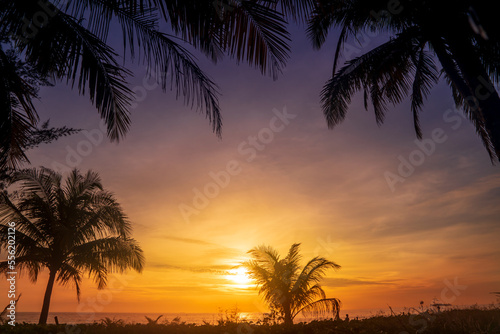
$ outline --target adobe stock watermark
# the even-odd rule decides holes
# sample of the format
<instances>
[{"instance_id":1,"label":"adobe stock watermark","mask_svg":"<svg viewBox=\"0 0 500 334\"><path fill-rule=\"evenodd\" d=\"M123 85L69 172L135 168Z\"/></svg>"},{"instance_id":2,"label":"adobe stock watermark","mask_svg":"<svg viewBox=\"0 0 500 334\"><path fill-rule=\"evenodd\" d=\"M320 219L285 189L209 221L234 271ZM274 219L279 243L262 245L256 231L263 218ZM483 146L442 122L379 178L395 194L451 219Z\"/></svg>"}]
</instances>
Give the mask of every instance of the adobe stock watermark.
<instances>
[{"instance_id":1,"label":"adobe stock watermark","mask_svg":"<svg viewBox=\"0 0 500 334\"><path fill-rule=\"evenodd\" d=\"M398 183L403 183L415 172L416 168L422 166L428 157L435 153L437 145L446 142L448 138L443 129L438 127L431 132L430 138L425 138L421 140L415 139L414 142L416 148L406 155L398 155L399 164L396 170L398 172L384 171L384 177L390 190L394 192ZM479 106L479 101L487 100L496 89L491 85L482 77L478 77L478 81L482 83L476 87L474 91L474 95L469 96L465 98L465 102L469 105L472 113L478 112ZM467 118L466 114L455 107L447 109L443 114L442 118L445 124L448 124L453 131L458 130Z\"/></svg>"},{"instance_id":2,"label":"adobe stock watermark","mask_svg":"<svg viewBox=\"0 0 500 334\"><path fill-rule=\"evenodd\" d=\"M427 157L433 154L436 150L437 144L441 144L447 141L448 137L442 128L437 128L432 131L430 138L423 138L422 140L416 139L414 141L416 148L409 153L408 156L399 155L398 159L400 163L397 169L397 174L390 171L385 171L384 176L387 184L393 193L397 183L402 183L415 172L416 167L422 166Z\"/></svg>"},{"instance_id":3,"label":"adobe stock watermark","mask_svg":"<svg viewBox=\"0 0 500 334\"><path fill-rule=\"evenodd\" d=\"M216 11L220 19L223 20L225 14L229 12L232 12L236 7L234 4L230 3L230 0L213 0L212 4Z\"/></svg>"},{"instance_id":4,"label":"adobe stock watermark","mask_svg":"<svg viewBox=\"0 0 500 334\"><path fill-rule=\"evenodd\" d=\"M383 33L375 27L376 23L385 20L391 20L392 17L400 14L404 9L399 0L389 0L387 3L386 8L379 11L371 10L370 15L373 21L369 22L369 27L365 29L355 36L356 43L351 43L347 42L343 44L343 48L342 53L345 59L348 60L353 58L353 56L361 54L363 49L367 48L374 40Z\"/></svg>"},{"instance_id":5,"label":"adobe stock watermark","mask_svg":"<svg viewBox=\"0 0 500 334\"><path fill-rule=\"evenodd\" d=\"M96 147L100 146L106 137L107 131L106 121L102 120L99 123L99 127L91 130L82 130L81 134L86 138L81 140L74 146L66 145L65 149L66 153L64 162L54 161L51 164L51 168L55 171L61 173L67 173L81 164L86 157L90 156Z\"/></svg>"},{"instance_id":6,"label":"adobe stock watermark","mask_svg":"<svg viewBox=\"0 0 500 334\"><path fill-rule=\"evenodd\" d=\"M115 295L123 290L128 284L131 279L124 276L113 275L107 284L106 288L98 291L98 292L94 298L87 298L86 302L79 304L76 311L79 315L86 316L83 320L87 323L91 323L95 321L97 312L103 312L105 306L111 303ZM53 334L80 334L82 331L78 324L69 323L65 325L63 330Z\"/></svg>"},{"instance_id":7,"label":"adobe stock watermark","mask_svg":"<svg viewBox=\"0 0 500 334\"><path fill-rule=\"evenodd\" d=\"M74 146L67 145L65 148L66 153L64 162L53 161L51 165L52 169L60 173L67 173L81 164L85 158L91 155L96 147L100 146L107 137L107 126L104 120L101 119L97 128L89 130L82 130L81 134L86 138L81 140ZM142 80L142 84L134 86L131 90L134 94L134 101L131 103L130 108L132 110L137 108L141 102L147 98L149 92L157 89L160 85L155 73L151 72L149 68L146 68L146 74Z\"/></svg>"},{"instance_id":8,"label":"adobe stock watermark","mask_svg":"<svg viewBox=\"0 0 500 334\"><path fill-rule=\"evenodd\" d=\"M225 331L224 334L250 334L254 332L253 328L248 323L244 322L240 323L239 323L237 327L235 332L231 332Z\"/></svg>"},{"instance_id":9,"label":"adobe stock watermark","mask_svg":"<svg viewBox=\"0 0 500 334\"><path fill-rule=\"evenodd\" d=\"M7 314L6 315L8 319L7 323L12 326L15 326L16 318L16 306L19 296L16 290L16 281L17 277L16 264L16 222L9 222L7 225L7 235L5 236L7 249L7 272L5 273L7 276L6 280L8 285L7 297L9 298L9 303L6 309Z\"/></svg>"},{"instance_id":10,"label":"adobe stock watermark","mask_svg":"<svg viewBox=\"0 0 500 334\"><path fill-rule=\"evenodd\" d=\"M338 249L339 244L334 242L332 242L331 235L327 235L329 236L327 238L317 237L316 241L317 240L318 244L314 250L314 257L319 256L323 253L326 253L328 256L333 254L336 249Z\"/></svg>"},{"instance_id":11,"label":"adobe stock watermark","mask_svg":"<svg viewBox=\"0 0 500 334\"><path fill-rule=\"evenodd\" d=\"M447 279L443 280L445 287L441 291L440 298L435 300L432 306L436 306L439 313L440 305L445 306L449 306L469 287L466 285L461 285L458 281L458 277L454 277L453 282L451 282ZM412 311L416 313L410 313L409 322L410 326L414 329L416 328L415 333L423 333L434 320L438 317L428 310L418 310L413 308L408 312ZM406 331L403 331L398 334L410 334Z\"/></svg>"},{"instance_id":12,"label":"adobe stock watermark","mask_svg":"<svg viewBox=\"0 0 500 334\"><path fill-rule=\"evenodd\" d=\"M54 17L60 12L59 8L49 1L45 0L39 0L37 3L40 9L34 13L30 20L24 16L22 19L23 24L21 28L21 34L16 34L11 32L9 36L18 39L22 42L26 43L30 39L34 38L38 34L39 30L49 24L50 20ZM67 0L60 1L56 1L58 6L61 6L67 3Z\"/></svg>"},{"instance_id":13,"label":"adobe stock watermark","mask_svg":"<svg viewBox=\"0 0 500 334\"><path fill-rule=\"evenodd\" d=\"M244 162L250 163L257 157L258 153L263 151L267 146L273 142L276 134L282 132L286 127L298 115L289 113L285 105L282 111L275 109L272 111L274 115L268 123L268 126L263 128L254 135L251 135L237 146L237 151L243 161L239 159L232 159L225 164L224 168L216 172L212 171L208 173L209 181L202 186L193 188L193 197L190 204L182 203L178 205L179 210L185 222L189 223L192 216L200 213L210 204L211 200L218 196L223 189L229 186L232 178L240 174L243 170L243 166Z\"/></svg>"},{"instance_id":14,"label":"adobe stock watermark","mask_svg":"<svg viewBox=\"0 0 500 334\"><path fill-rule=\"evenodd\" d=\"M114 298L116 294L124 290L124 288L130 283L128 282L134 279L119 275L114 275L109 280L105 289L98 291L95 297L90 297L84 302L78 305L77 309L77 313L89 317L84 319L88 322L92 322L95 318L97 312L103 312L106 306L110 304Z\"/></svg>"}]
</instances>

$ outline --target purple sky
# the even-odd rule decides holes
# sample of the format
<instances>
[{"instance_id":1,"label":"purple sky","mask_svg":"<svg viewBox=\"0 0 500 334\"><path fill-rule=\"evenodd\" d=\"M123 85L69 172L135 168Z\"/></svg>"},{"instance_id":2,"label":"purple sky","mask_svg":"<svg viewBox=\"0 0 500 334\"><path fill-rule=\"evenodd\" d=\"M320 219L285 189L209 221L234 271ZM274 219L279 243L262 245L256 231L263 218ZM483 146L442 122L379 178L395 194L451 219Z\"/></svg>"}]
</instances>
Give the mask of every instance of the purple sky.
<instances>
[{"instance_id":1,"label":"purple sky","mask_svg":"<svg viewBox=\"0 0 500 334\"><path fill-rule=\"evenodd\" d=\"M294 29L291 59L278 81L261 75L259 71L227 59L215 66L199 55L200 64L220 86L224 125L222 141L215 136L204 116L191 110L175 99L175 95L144 84L145 68L136 65L130 87L148 93L132 111L132 126L126 138L117 145L102 137L97 113L88 100L63 85L41 89L42 100L37 104L42 120L50 118L52 125L65 125L90 131L93 143L83 132L29 152L33 166L92 168L100 173L106 188L113 191L134 224L134 235L145 251L147 265L143 275L129 274L130 282L102 310L136 312L217 312L218 307L227 308L236 303L245 311L258 311L264 308L255 290L234 284L229 270L245 257L245 251L261 244L270 244L284 253L293 242L301 242L305 259L319 254L342 265L341 271L328 273L325 284L328 295L340 298L347 309L417 306L420 301L448 298L455 305L491 303L496 299L488 292L500 290L499 242L500 178L498 166L492 166L487 154L469 122L455 112L448 87L442 82L433 89L422 114L423 143L416 145L409 102L391 108L382 127L376 125L372 109L364 110L361 95L354 99L345 122L333 130L328 130L319 103L319 93L331 72L336 33L332 33L323 50L314 51L300 29ZM43 276L36 285L22 281L23 299L20 306L27 311L39 311L46 282ZM73 290L57 287L51 310L78 310ZM457 295L450 295L446 284L455 280L467 287ZM377 44L383 37L375 37L355 47L364 53ZM89 281L84 287L82 300L95 296L98 292ZM285 109L290 118L282 120Z\"/></svg>"}]
</instances>

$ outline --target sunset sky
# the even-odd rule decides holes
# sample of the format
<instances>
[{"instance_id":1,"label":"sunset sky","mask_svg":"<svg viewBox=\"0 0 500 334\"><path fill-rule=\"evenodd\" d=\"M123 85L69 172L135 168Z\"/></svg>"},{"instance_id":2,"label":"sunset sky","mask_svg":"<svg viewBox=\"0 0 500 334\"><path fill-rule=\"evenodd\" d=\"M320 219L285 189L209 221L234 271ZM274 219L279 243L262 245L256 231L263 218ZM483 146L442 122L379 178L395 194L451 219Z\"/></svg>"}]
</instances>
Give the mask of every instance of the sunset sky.
<instances>
[{"instance_id":1,"label":"sunset sky","mask_svg":"<svg viewBox=\"0 0 500 334\"><path fill-rule=\"evenodd\" d=\"M328 130L319 103L319 92L330 75L337 34L333 32L323 50L314 51L302 30L297 27L293 35L291 59L277 82L244 64L238 65L229 58L215 66L196 53L201 65L220 86L224 125L222 139L217 138L204 116L184 106L172 92L164 93L150 81L144 82L145 68L134 64L130 87L147 95L138 100L132 112L132 127L126 138L117 145L103 137L97 112L86 98L62 84L41 90L38 108L42 120L50 119L52 125L87 129L91 141L83 132L30 151L32 165L53 168L76 167L84 171L92 169L100 173L105 187L114 192L134 226L134 236L140 243L147 259L144 273L110 277L111 289L100 293L88 278L83 286L80 306L73 288L56 286L52 297L51 312L214 312L237 305L244 312L267 311L255 289L233 268L247 258L247 250L259 245L272 245L284 254L293 243L299 243L305 260L319 254L341 265L342 270L329 272L323 283L328 296L340 298L344 310L418 306L421 299L428 305L435 297L453 305L488 304L496 301L490 291L500 291L500 168L492 164L471 124L454 110L449 88L442 82L434 88L422 114L423 144L417 145L408 101L391 109L383 126L378 127L371 109L365 112L360 95L353 101L346 121L333 130ZM43 274L35 285L24 276L17 284L22 295L18 311L40 311L48 276ZM365 40L358 52L366 52L380 42L381 36ZM0 306L9 302L5 292L0 297ZM1 281L0 291L6 291L6 281Z\"/></svg>"}]
</instances>

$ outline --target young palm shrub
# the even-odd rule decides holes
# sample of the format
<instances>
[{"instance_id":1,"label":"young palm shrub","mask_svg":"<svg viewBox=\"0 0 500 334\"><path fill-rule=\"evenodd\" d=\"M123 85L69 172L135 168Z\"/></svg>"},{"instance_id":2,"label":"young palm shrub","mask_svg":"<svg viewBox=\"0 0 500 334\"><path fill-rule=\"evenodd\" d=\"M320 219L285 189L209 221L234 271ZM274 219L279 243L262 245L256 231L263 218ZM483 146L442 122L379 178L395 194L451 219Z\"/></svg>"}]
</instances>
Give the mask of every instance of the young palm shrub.
<instances>
[{"instance_id":1,"label":"young palm shrub","mask_svg":"<svg viewBox=\"0 0 500 334\"><path fill-rule=\"evenodd\" d=\"M292 325L295 317L302 312L306 314L324 315L331 312L335 318L338 318L341 302L335 298L328 298L319 283L328 269L340 269L339 265L322 257L313 257L302 269L300 265L301 257L299 253L300 244L293 244L286 257L281 258L276 250L268 246L262 246L254 248L248 252L251 256L251 260L244 262L243 266L248 270L248 275L259 286L259 292L272 309L276 309L283 317L286 326Z\"/></svg>"},{"instance_id":2,"label":"young palm shrub","mask_svg":"<svg viewBox=\"0 0 500 334\"><path fill-rule=\"evenodd\" d=\"M100 324L107 328L108 329L113 328L117 328L124 327L125 325L125 321L121 319L117 319L108 317L106 317L100 320Z\"/></svg>"},{"instance_id":3,"label":"young palm shrub","mask_svg":"<svg viewBox=\"0 0 500 334\"><path fill-rule=\"evenodd\" d=\"M27 273L32 282L36 282L42 269L48 269L49 276L39 321L42 325L47 321L51 296L55 280L63 285L74 284L78 300L80 295L80 286L83 274L87 273L93 278L99 289L106 287L108 272L122 272L130 268L140 272L145 264L142 250L136 241L131 238L132 227L122 209L112 194L104 190L99 175L92 171L82 174L77 170L73 170L63 184L61 175L49 169L43 168L26 170L16 174L11 182L19 184L20 197L15 204L7 193L2 193L0 199L0 247L7 248L7 232L9 222L16 222L16 266L19 271ZM0 265L0 272L8 272L7 261L2 261Z\"/></svg>"},{"instance_id":4,"label":"young palm shrub","mask_svg":"<svg viewBox=\"0 0 500 334\"><path fill-rule=\"evenodd\" d=\"M156 319L151 318L147 316L145 316L145 317L147 321L147 325L153 326L158 325L158 322L161 317L163 317L163 315L158 316Z\"/></svg>"}]
</instances>

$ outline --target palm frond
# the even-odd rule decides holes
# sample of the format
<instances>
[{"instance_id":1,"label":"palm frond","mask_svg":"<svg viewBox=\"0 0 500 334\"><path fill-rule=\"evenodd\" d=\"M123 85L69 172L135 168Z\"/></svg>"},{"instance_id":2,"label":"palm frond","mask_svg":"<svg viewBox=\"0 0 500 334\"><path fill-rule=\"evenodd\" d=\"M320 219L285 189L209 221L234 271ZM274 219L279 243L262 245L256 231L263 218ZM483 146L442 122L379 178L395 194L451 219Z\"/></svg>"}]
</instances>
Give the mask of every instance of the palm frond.
<instances>
[{"instance_id":1,"label":"palm frond","mask_svg":"<svg viewBox=\"0 0 500 334\"><path fill-rule=\"evenodd\" d=\"M289 34L285 27L285 22L281 14L273 9L254 1L240 0L234 2L234 9L226 12L222 22L221 27L218 27L220 41L222 49L240 61L246 60L249 64L259 67L262 73L269 73L275 80L284 66L288 57L289 47L287 43L289 40Z\"/></svg>"},{"instance_id":2,"label":"palm frond","mask_svg":"<svg viewBox=\"0 0 500 334\"><path fill-rule=\"evenodd\" d=\"M74 285L76 292L78 303L80 300L81 291L80 287L82 282L82 274L81 270L66 263L62 263L59 269L57 276L57 280L60 284L64 286L72 283Z\"/></svg>"},{"instance_id":3,"label":"palm frond","mask_svg":"<svg viewBox=\"0 0 500 334\"><path fill-rule=\"evenodd\" d=\"M87 94L107 124L108 134L112 140L119 140L127 130L130 122L127 108L131 105L132 93L126 86L125 77L131 73L117 64L115 59L116 55L112 49L89 31L84 28L69 15L59 11L48 24L39 30L36 39L31 39L23 45L23 49L29 62L35 64L40 72L48 75L53 74L60 78L65 78L73 86L77 85L80 94Z\"/></svg>"},{"instance_id":4,"label":"palm frond","mask_svg":"<svg viewBox=\"0 0 500 334\"><path fill-rule=\"evenodd\" d=\"M86 261L86 257L89 257L94 261L101 264L106 268L112 271L124 272L129 267L139 272L142 271L144 263L144 256L142 250L134 239L130 238L125 239L120 237L114 237L113 236L95 240L75 246L70 250L73 255L71 260L79 265L85 265Z\"/></svg>"},{"instance_id":5,"label":"palm frond","mask_svg":"<svg viewBox=\"0 0 500 334\"><path fill-rule=\"evenodd\" d=\"M254 248L247 252L255 261L262 265L267 269L274 268L275 263L279 262L280 258L279 254L276 250L269 246L263 246L265 245Z\"/></svg>"},{"instance_id":6,"label":"palm frond","mask_svg":"<svg viewBox=\"0 0 500 334\"><path fill-rule=\"evenodd\" d=\"M221 22L226 11L232 11L235 7L231 0L207 0L203 1L195 0L154 0L154 5L159 8L164 18L169 24L174 33L201 51L215 62L222 58L223 54L216 26L220 26Z\"/></svg>"},{"instance_id":7,"label":"palm frond","mask_svg":"<svg viewBox=\"0 0 500 334\"><path fill-rule=\"evenodd\" d=\"M282 14L276 10L278 4L274 1L264 0L260 1L238 0L211 0L199 1L195 0L179 1L165 1L157 0L157 4L163 15L170 22L174 32L216 60L226 53L240 61L244 61L259 68L262 73L268 73L275 77L281 70L287 58L289 36L285 27L286 23ZM283 4L282 10L289 7ZM302 9L297 8L296 15ZM308 6L304 2L303 9Z\"/></svg>"},{"instance_id":8,"label":"palm frond","mask_svg":"<svg viewBox=\"0 0 500 334\"><path fill-rule=\"evenodd\" d=\"M332 317L335 319L339 318L339 315L341 304L340 300L333 298L328 298L324 299L318 300L307 305L302 308L303 309L298 310L296 314L302 313L306 315L310 315L316 317L321 317L329 315L327 314L332 314Z\"/></svg>"},{"instance_id":9,"label":"palm frond","mask_svg":"<svg viewBox=\"0 0 500 334\"><path fill-rule=\"evenodd\" d=\"M146 320L148 321L148 325L154 325L158 324L159 319L162 317L163 317L163 315L159 315L156 319L153 319L147 316L145 316Z\"/></svg>"},{"instance_id":10,"label":"palm frond","mask_svg":"<svg viewBox=\"0 0 500 334\"><path fill-rule=\"evenodd\" d=\"M358 0L354 1L318 0L309 23L308 34L315 47L321 47L332 27L339 26L342 30L337 47L334 64L335 72L339 53L349 35L356 38L357 34L368 30L378 33L388 33L392 40L401 40L402 35L415 36L413 43L401 47L411 51L411 60L393 57L397 54L387 54L388 58L400 67L398 71L385 69L380 66L369 66L364 69L355 67L353 62L347 63L343 71L335 73L322 92L322 102L329 127L333 127L345 118L346 104L350 103L352 95L363 88L365 105L370 97L378 125L382 123L389 103L396 104L411 93L411 109L415 131L418 138L422 137L419 114L430 89L437 81L437 71L429 52L423 50L426 43L434 50L446 74L446 78L452 89L452 93L457 105L461 107L474 125L492 161L496 158L500 159L500 132L498 125L500 118L497 111L500 107L500 96L495 86L500 80L500 39L495 29L496 19L484 4L441 2L405 2L404 6L388 7L387 2L380 0ZM481 24L471 26L470 14L477 11L481 13ZM476 98L478 87L489 91L486 98ZM373 50L356 60L369 61L369 56L374 57ZM380 59L380 65L384 63L385 59ZM492 32L490 37L486 31ZM350 71L361 70L356 73Z\"/></svg>"},{"instance_id":11,"label":"palm frond","mask_svg":"<svg viewBox=\"0 0 500 334\"><path fill-rule=\"evenodd\" d=\"M270 1L271 4L275 3L274 7L279 7L281 12L286 18L290 18L298 22L307 22L310 16L310 15L314 8L316 1L308 0L281 0L277 1Z\"/></svg>"},{"instance_id":12,"label":"palm frond","mask_svg":"<svg viewBox=\"0 0 500 334\"><path fill-rule=\"evenodd\" d=\"M335 74L325 85L321 93L321 101L328 126L332 128L344 120L353 94L362 89L368 90L374 109L376 119L379 124L383 122L388 103L397 104L409 94L411 86L410 74L416 69L411 59L416 41L415 37L416 31L409 31L350 61Z\"/></svg>"},{"instance_id":13,"label":"palm frond","mask_svg":"<svg viewBox=\"0 0 500 334\"><path fill-rule=\"evenodd\" d=\"M300 250L300 243L294 243L290 248L286 257L285 256L285 261L290 262L296 262L300 260L301 256L299 252Z\"/></svg>"},{"instance_id":14,"label":"palm frond","mask_svg":"<svg viewBox=\"0 0 500 334\"><path fill-rule=\"evenodd\" d=\"M97 191L103 191L103 188L100 176L97 172L90 170L84 175L81 174L79 170L75 169L70 172L63 189L70 199L77 200L88 195L93 195Z\"/></svg>"},{"instance_id":15,"label":"palm frond","mask_svg":"<svg viewBox=\"0 0 500 334\"><path fill-rule=\"evenodd\" d=\"M38 256L20 256L16 258L16 269L20 276L27 273L29 279L33 284L37 281L39 273L46 267L45 258ZM0 273L5 273L11 271L8 266L8 261L2 261L0 264Z\"/></svg>"},{"instance_id":16,"label":"palm frond","mask_svg":"<svg viewBox=\"0 0 500 334\"><path fill-rule=\"evenodd\" d=\"M108 15L110 20L112 16L116 17L122 28L124 49L129 49L132 60L138 54L139 58L142 56L151 72L161 85L164 91L175 87L178 97L183 95L186 104L199 109L203 109L214 131L220 136L222 123L218 99L219 91L216 85L201 69L196 63L190 52L178 43L174 41L174 37L159 31L156 14L152 8L145 8L145 4L140 1L119 1L115 3L104 1L91 0L93 1L82 1L86 5L78 10L90 9L91 13L97 10L91 6L95 6Z\"/></svg>"},{"instance_id":17,"label":"palm frond","mask_svg":"<svg viewBox=\"0 0 500 334\"><path fill-rule=\"evenodd\" d=\"M49 127L49 119L43 123L41 127L38 127L32 131L30 137L29 135L27 146L26 144L26 149L32 149L37 147L42 144L47 144L52 142L62 137L63 137L75 134L81 131L81 129L70 128L65 126L61 127Z\"/></svg>"},{"instance_id":18,"label":"palm frond","mask_svg":"<svg viewBox=\"0 0 500 334\"><path fill-rule=\"evenodd\" d=\"M13 221L17 222L17 231L24 233L29 237L41 244L43 243L47 244L48 240L46 239L44 234L39 230L38 226L30 221L23 213L10 199L5 193L0 193L0 198L2 199L0 202L0 223L2 228L6 228L6 224Z\"/></svg>"},{"instance_id":19,"label":"palm frond","mask_svg":"<svg viewBox=\"0 0 500 334\"><path fill-rule=\"evenodd\" d=\"M54 207L57 195L55 190L60 186L61 176L49 169L43 167L39 169L32 168L19 171L14 175L12 182L17 182L21 183L21 190L26 193L39 197L43 201L47 207Z\"/></svg>"},{"instance_id":20,"label":"palm frond","mask_svg":"<svg viewBox=\"0 0 500 334\"><path fill-rule=\"evenodd\" d=\"M21 224L17 224L15 233L16 243L16 252L17 262L24 258L29 259L30 254L34 259L34 257L43 258L47 253L47 249L49 245L45 242L46 238L42 235L43 239L41 240L29 235L28 233L24 233L23 228ZM8 241L7 237L8 235L8 226L4 225L0 225L0 232L3 233L4 237L0 237L0 247L7 251Z\"/></svg>"},{"instance_id":21,"label":"palm frond","mask_svg":"<svg viewBox=\"0 0 500 334\"><path fill-rule=\"evenodd\" d=\"M451 88L456 107L462 109L474 125L476 132L482 140L483 145L489 154L491 161L493 161L495 156L495 150L492 143L485 126L485 120L478 111L477 101L472 98L476 95L463 76L458 66L444 44L439 41L434 41L431 45L437 56L443 68L444 76Z\"/></svg>"},{"instance_id":22,"label":"palm frond","mask_svg":"<svg viewBox=\"0 0 500 334\"><path fill-rule=\"evenodd\" d=\"M320 48L324 43L331 28L339 26L342 27L336 51L336 53L340 52L348 37L351 36L356 39L358 35L368 30L372 31L377 30L381 31L388 30L388 27L392 28L395 32L399 32L399 24L396 18L376 15L377 13L387 9L387 2L378 0L361 0L353 1L331 0L321 0L316 2L309 21L307 32L309 38L315 48Z\"/></svg>"},{"instance_id":23,"label":"palm frond","mask_svg":"<svg viewBox=\"0 0 500 334\"><path fill-rule=\"evenodd\" d=\"M438 82L438 71L430 55L428 55L424 49L425 45L422 45L420 50L413 61L414 61L416 67L415 70L415 75L413 83L411 98L411 109L413 116L415 132L418 138L422 139L422 133L419 120L419 114L422 109L423 104L430 91L430 88Z\"/></svg>"},{"instance_id":24,"label":"palm frond","mask_svg":"<svg viewBox=\"0 0 500 334\"><path fill-rule=\"evenodd\" d=\"M34 87L24 79L20 75L14 59L4 52L0 45L0 168L16 168L23 162L29 161L24 152L29 143L29 138L32 131L38 120L38 115L31 101L36 95Z\"/></svg>"},{"instance_id":25,"label":"palm frond","mask_svg":"<svg viewBox=\"0 0 500 334\"><path fill-rule=\"evenodd\" d=\"M311 286L309 285L302 285L303 289L297 290L293 290L292 309L292 314L296 315L298 310L300 310L303 306L311 303L319 299L326 299L326 294L322 288L319 284L315 284Z\"/></svg>"},{"instance_id":26,"label":"palm frond","mask_svg":"<svg viewBox=\"0 0 500 334\"><path fill-rule=\"evenodd\" d=\"M83 212L79 212L79 216L73 218L79 222L75 232L75 241L81 243L108 235L109 233L123 237L129 237L132 229L131 225L123 211L112 195L106 192L100 192L99 195L95 195L87 201L91 203L91 210Z\"/></svg>"},{"instance_id":27,"label":"palm frond","mask_svg":"<svg viewBox=\"0 0 500 334\"><path fill-rule=\"evenodd\" d=\"M314 48L319 49L325 42L329 32L332 27L336 22L335 14L339 8L338 3L334 2L322 3L321 1L317 1L308 24L307 30L307 34ZM345 25L342 29L336 51L336 53L339 53L342 45L345 41L349 29L349 25Z\"/></svg>"},{"instance_id":28,"label":"palm frond","mask_svg":"<svg viewBox=\"0 0 500 334\"><path fill-rule=\"evenodd\" d=\"M304 267L298 276L292 288L292 290L297 292L299 294L310 289L311 286L319 282L322 278L327 270L330 269L338 270L342 267L334 262L325 259L320 257L315 257L308 262Z\"/></svg>"}]
</instances>

